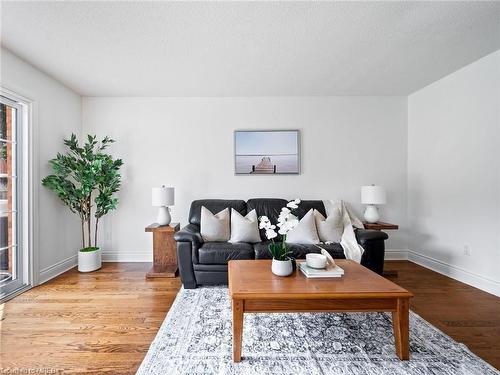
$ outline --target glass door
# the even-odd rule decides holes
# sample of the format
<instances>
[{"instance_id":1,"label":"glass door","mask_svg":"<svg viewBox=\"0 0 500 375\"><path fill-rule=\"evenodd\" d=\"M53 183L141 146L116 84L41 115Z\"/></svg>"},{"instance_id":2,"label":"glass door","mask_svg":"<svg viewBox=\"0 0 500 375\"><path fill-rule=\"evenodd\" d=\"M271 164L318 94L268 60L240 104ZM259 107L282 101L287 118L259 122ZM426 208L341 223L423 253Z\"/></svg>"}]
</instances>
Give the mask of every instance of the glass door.
<instances>
[{"instance_id":1,"label":"glass door","mask_svg":"<svg viewBox=\"0 0 500 375\"><path fill-rule=\"evenodd\" d=\"M21 134L23 118L22 114L23 110L22 104L0 95L0 299L25 287L29 284L26 259L26 255L23 251L22 240L22 228L20 228L23 199L22 188L22 166Z\"/></svg>"}]
</instances>

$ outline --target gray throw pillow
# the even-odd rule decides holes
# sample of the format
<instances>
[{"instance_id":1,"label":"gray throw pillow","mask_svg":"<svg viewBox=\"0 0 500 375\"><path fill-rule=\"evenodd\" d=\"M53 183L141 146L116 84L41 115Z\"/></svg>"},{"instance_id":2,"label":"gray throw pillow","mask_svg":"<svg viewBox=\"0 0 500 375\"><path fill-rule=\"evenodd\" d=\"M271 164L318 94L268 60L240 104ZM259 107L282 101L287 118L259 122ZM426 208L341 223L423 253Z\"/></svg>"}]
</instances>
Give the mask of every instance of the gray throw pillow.
<instances>
[{"instance_id":1,"label":"gray throw pillow","mask_svg":"<svg viewBox=\"0 0 500 375\"><path fill-rule=\"evenodd\" d=\"M341 212L338 210L334 210L332 215L331 215L326 218L318 211L314 209L314 215L316 226L318 232L319 238L322 242L331 242L340 243L342 236L344 228Z\"/></svg>"},{"instance_id":2,"label":"gray throw pillow","mask_svg":"<svg viewBox=\"0 0 500 375\"><path fill-rule=\"evenodd\" d=\"M320 242L317 231L315 222L313 209L310 209L299 222L296 227L287 233L286 240L287 243L312 244L316 244Z\"/></svg>"},{"instance_id":3,"label":"gray throw pillow","mask_svg":"<svg viewBox=\"0 0 500 375\"><path fill-rule=\"evenodd\" d=\"M211 211L206 208L207 207L201 206L201 217L200 230L202 238L206 242L225 242L229 240L230 236L230 222L229 209L227 208L214 215Z\"/></svg>"},{"instance_id":4,"label":"gray throw pillow","mask_svg":"<svg viewBox=\"0 0 500 375\"><path fill-rule=\"evenodd\" d=\"M255 209L249 212L246 216L242 216L237 210L231 208L231 237L229 242L234 243L241 242L252 243L256 243L261 241L258 225L258 221L257 214Z\"/></svg>"}]
</instances>

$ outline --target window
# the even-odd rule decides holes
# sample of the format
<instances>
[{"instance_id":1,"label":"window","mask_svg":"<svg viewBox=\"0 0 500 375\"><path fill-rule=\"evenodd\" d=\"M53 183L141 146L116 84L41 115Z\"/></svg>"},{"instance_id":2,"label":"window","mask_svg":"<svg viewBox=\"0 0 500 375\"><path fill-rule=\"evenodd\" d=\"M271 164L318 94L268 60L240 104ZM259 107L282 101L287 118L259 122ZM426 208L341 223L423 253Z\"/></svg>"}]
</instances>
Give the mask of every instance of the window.
<instances>
[{"instance_id":1,"label":"window","mask_svg":"<svg viewBox=\"0 0 500 375\"><path fill-rule=\"evenodd\" d=\"M0 299L1 299L30 285L29 264L29 222L23 219L28 218L27 212L29 200L26 185L29 181L28 170L28 148L26 143L28 135L28 115L29 104L7 94L2 91L0 98Z\"/></svg>"}]
</instances>

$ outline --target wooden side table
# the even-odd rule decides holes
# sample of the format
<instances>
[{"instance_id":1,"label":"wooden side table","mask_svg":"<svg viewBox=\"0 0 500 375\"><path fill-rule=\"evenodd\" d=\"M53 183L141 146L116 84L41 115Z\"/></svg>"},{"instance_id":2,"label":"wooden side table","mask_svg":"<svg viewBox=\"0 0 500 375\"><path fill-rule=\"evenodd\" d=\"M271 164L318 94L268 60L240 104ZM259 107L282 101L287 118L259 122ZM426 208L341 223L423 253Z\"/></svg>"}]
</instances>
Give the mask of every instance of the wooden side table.
<instances>
[{"instance_id":1,"label":"wooden side table","mask_svg":"<svg viewBox=\"0 0 500 375\"><path fill-rule=\"evenodd\" d=\"M153 265L149 272L146 274L146 278L155 278L162 277L171 278L176 276L177 269L176 242L173 237L174 233L178 231L180 227L179 223L172 223L169 225L161 226L155 223L145 227L145 232L153 232Z\"/></svg>"},{"instance_id":2,"label":"wooden side table","mask_svg":"<svg viewBox=\"0 0 500 375\"><path fill-rule=\"evenodd\" d=\"M398 225L389 223L381 222L371 223L363 222L365 229L384 230L396 230L399 228Z\"/></svg>"}]
</instances>

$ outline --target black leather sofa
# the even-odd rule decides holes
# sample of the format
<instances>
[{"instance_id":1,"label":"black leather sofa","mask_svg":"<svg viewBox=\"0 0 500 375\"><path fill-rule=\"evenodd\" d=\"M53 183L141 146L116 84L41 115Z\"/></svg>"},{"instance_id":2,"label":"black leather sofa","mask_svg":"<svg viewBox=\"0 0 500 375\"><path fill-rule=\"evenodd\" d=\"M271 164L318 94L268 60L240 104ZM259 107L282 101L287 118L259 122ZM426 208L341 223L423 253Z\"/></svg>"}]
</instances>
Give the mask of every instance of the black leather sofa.
<instances>
[{"instance_id":1,"label":"black leather sofa","mask_svg":"<svg viewBox=\"0 0 500 375\"><path fill-rule=\"evenodd\" d=\"M215 214L227 207L232 208L245 215L252 210L256 210L258 217L267 215L274 224L282 208L289 202L283 199L251 199L246 202L242 200L225 200L215 199L197 200L192 202L189 215L189 224L176 233L174 237L177 242L177 253L180 276L185 288L192 289L200 285L227 284L227 264L229 260L244 259L271 259L270 253L267 248L269 243L265 236L261 230L261 242L253 244L248 243L204 242L200 233L200 225L201 207L204 206ZM382 275L383 270L385 246L384 242L388 237L386 233L374 230L356 229L357 242L365 249L362 257L361 264ZM304 200L299 204L298 215L300 220L311 208L317 209L326 217L325 207L321 200ZM304 258L307 253L313 252L317 253L321 251L315 245L290 244L291 250L296 259ZM329 245L321 244L334 258L340 259L345 258L343 250L339 243Z\"/></svg>"}]
</instances>

